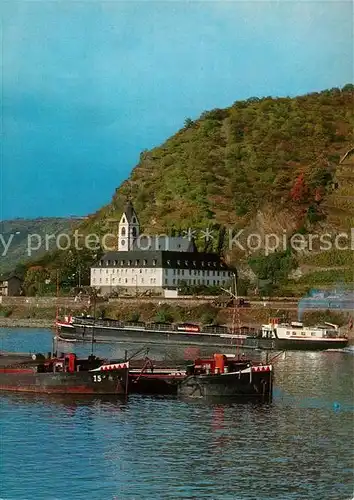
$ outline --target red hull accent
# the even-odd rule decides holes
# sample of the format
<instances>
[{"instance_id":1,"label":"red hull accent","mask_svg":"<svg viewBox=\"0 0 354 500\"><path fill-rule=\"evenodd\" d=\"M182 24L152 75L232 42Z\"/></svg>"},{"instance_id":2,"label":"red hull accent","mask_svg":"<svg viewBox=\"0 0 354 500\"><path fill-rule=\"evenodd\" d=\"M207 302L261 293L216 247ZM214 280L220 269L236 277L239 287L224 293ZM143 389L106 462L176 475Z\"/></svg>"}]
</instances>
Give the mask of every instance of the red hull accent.
<instances>
[{"instance_id":1,"label":"red hull accent","mask_svg":"<svg viewBox=\"0 0 354 500\"><path fill-rule=\"evenodd\" d=\"M20 392L33 393L58 394L63 394L63 388L60 387L58 388L32 387L17 386L9 385L0 385L0 391ZM64 394L97 394L97 392L90 388L83 386L79 386L75 387L67 387Z\"/></svg>"}]
</instances>

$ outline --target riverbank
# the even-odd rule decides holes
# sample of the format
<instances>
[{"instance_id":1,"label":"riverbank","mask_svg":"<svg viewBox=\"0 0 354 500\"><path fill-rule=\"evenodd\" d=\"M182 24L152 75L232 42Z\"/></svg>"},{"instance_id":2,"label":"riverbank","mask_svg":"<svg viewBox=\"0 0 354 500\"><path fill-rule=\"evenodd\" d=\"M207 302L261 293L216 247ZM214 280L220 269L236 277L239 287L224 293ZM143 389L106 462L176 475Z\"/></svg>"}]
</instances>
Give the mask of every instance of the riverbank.
<instances>
[{"instance_id":1,"label":"riverbank","mask_svg":"<svg viewBox=\"0 0 354 500\"><path fill-rule=\"evenodd\" d=\"M24 318L6 318L0 317L0 328L44 328L46 329L54 327L53 319L46 319Z\"/></svg>"}]
</instances>

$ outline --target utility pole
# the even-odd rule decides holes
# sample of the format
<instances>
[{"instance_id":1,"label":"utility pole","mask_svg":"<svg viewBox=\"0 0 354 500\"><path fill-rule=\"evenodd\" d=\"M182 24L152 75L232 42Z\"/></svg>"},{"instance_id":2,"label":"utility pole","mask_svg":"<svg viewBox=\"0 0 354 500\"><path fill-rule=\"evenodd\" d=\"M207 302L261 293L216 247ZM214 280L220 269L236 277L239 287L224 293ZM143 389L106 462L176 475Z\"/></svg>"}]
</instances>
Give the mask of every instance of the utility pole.
<instances>
[{"instance_id":1,"label":"utility pole","mask_svg":"<svg viewBox=\"0 0 354 500\"><path fill-rule=\"evenodd\" d=\"M241 334L241 326L239 310L238 303L238 299L237 284L236 273L234 273L233 276L234 293L229 290L222 288L221 289L230 295L233 299L234 306L233 308L232 329L232 333L234 334L236 329L235 328L236 319L237 321L238 333ZM238 349L239 345L237 343L237 351Z\"/></svg>"}]
</instances>

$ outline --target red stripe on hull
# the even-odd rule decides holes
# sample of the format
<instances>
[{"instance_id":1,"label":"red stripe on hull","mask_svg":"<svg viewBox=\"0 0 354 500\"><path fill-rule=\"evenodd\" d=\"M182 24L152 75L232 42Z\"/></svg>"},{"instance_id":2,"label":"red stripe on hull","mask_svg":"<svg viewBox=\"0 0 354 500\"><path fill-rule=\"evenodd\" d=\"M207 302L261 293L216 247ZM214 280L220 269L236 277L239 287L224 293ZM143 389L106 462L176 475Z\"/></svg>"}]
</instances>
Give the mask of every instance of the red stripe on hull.
<instances>
[{"instance_id":1,"label":"red stripe on hull","mask_svg":"<svg viewBox=\"0 0 354 500\"><path fill-rule=\"evenodd\" d=\"M71 387L65 388L65 392L62 388L53 388L29 387L18 386L4 385L0 385L0 390L6 391L17 392L37 393L56 394L93 394L98 393L91 388L79 386L77 387Z\"/></svg>"},{"instance_id":2,"label":"red stripe on hull","mask_svg":"<svg viewBox=\"0 0 354 500\"><path fill-rule=\"evenodd\" d=\"M7 368L2 368L1 370L0 368L0 373L19 373L23 374L28 373L35 373L33 369L25 369Z\"/></svg>"}]
</instances>

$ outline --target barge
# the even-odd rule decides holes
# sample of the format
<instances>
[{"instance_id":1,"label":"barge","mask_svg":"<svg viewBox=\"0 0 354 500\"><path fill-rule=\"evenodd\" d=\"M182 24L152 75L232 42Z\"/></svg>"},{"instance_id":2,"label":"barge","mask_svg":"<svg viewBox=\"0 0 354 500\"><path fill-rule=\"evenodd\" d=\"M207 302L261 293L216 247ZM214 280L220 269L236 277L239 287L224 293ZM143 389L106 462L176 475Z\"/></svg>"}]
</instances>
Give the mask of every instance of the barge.
<instances>
[{"instance_id":1,"label":"barge","mask_svg":"<svg viewBox=\"0 0 354 500\"><path fill-rule=\"evenodd\" d=\"M80 316L74 317L68 316L61 320L56 320L56 327L62 340L74 340L88 342L94 338L96 342L122 342L126 341L140 343L149 343L156 344L213 346L219 348L240 346L244 349L257 349L257 332L247 327L242 327L236 330L222 325L206 325L202 326L192 323L182 323L178 324L160 323L126 322L107 318L97 319L87 316Z\"/></svg>"},{"instance_id":2,"label":"barge","mask_svg":"<svg viewBox=\"0 0 354 500\"><path fill-rule=\"evenodd\" d=\"M169 368L155 367L153 361L147 359L141 369L131 368L129 372L129 392L144 394L171 394L188 398L201 398L210 397L260 400L269 402L272 398L273 378L273 368L272 364L255 363L248 359L234 355L227 355L216 353L212 357L204 358L197 358L194 363L185 367Z\"/></svg>"},{"instance_id":3,"label":"barge","mask_svg":"<svg viewBox=\"0 0 354 500\"><path fill-rule=\"evenodd\" d=\"M128 388L128 374L129 362L110 363L93 355L86 358L79 358L72 353L46 358L41 354L29 356L1 356L0 369L0 391L36 393L53 394L118 395L126 395Z\"/></svg>"}]
</instances>

